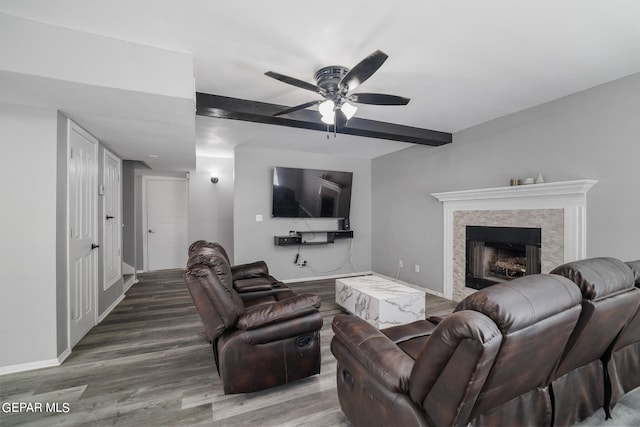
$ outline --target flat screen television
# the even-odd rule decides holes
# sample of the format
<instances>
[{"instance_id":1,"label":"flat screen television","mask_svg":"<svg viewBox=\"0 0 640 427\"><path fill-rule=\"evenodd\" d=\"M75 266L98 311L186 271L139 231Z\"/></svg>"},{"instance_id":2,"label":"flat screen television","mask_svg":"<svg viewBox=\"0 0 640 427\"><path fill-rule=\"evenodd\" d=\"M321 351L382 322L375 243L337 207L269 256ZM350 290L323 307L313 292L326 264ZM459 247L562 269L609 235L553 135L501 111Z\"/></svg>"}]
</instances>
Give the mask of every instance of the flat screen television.
<instances>
[{"instance_id":1,"label":"flat screen television","mask_svg":"<svg viewBox=\"0 0 640 427\"><path fill-rule=\"evenodd\" d=\"M349 218L352 187L352 172L346 172L323 170L293 168L276 166L273 171L273 186L272 217L305 218L333 218L344 219Z\"/></svg>"}]
</instances>

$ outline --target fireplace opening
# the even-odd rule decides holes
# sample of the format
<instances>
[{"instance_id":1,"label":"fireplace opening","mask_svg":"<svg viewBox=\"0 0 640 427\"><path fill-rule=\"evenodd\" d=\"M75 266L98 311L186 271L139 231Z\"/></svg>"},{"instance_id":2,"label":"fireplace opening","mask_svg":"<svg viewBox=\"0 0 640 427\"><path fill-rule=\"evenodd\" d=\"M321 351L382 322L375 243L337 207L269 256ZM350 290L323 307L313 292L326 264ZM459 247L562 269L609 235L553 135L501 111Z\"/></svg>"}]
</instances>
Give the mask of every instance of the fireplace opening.
<instances>
[{"instance_id":1,"label":"fireplace opening","mask_svg":"<svg viewBox=\"0 0 640 427\"><path fill-rule=\"evenodd\" d=\"M541 228L500 227L466 226L466 269L465 286L474 289L482 289L495 284L532 274L541 273Z\"/></svg>"}]
</instances>

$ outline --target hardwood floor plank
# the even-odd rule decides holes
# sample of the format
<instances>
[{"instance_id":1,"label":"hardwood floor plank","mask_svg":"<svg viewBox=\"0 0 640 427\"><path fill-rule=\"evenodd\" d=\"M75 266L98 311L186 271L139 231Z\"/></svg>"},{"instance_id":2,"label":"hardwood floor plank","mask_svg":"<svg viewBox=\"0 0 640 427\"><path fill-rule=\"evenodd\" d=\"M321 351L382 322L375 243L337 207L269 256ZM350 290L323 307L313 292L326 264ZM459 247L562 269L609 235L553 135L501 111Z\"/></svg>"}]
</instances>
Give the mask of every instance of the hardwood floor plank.
<instances>
[{"instance_id":1,"label":"hardwood floor plank","mask_svg":"<svg viewBox=\"0 0 640 427\"><path fill-rule=\"evenodd\" d=\"M237 426L333 426L350 427L350 423L341 411L335 389L336 362L329 348L333 335L331 324L334 316L343 310L335 304L334 280L307 281L289 284L295 292L318 294L323 302L320 309L324 323L320 331L321 347L321 374L293 383L254 393L225 395L213 361L212 346L203 339L203 326L183 281L181 269L138 275L139 282L130 288L124 300L74 348L73 352L62 366L0 376L0 402L69 403L69 413L0 413L0 425L5 426ZM621 415L622 425L632 425L640 416L640 388L623 399L613 412ZM454 309L455 303L427 294L427 315L446 315ZM599 418L591 418L583 425L597 425Z\"/></svg>"}]
</instances>

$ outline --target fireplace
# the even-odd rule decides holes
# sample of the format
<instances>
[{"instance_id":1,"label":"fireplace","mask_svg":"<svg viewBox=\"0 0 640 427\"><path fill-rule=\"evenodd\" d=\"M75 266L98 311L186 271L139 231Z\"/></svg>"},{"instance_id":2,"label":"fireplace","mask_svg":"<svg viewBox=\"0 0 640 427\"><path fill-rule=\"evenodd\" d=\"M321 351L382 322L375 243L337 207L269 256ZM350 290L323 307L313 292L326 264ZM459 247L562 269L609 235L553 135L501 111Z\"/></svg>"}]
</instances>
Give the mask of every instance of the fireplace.
<instances>
[{"instance_id":1,"label":"fireplace","mask_svg":"<svg viewBox=\"0 0 640 427\"><path fill-rule=\"evenodd\" d=\"M586 197L588 190L598 181L586 179L574 181L551 182L539 184L443 192L431 194L443 203L444 252L443 261L443 296L458 302L477 290L465 286L466 266L466 226L487 226L540 228L542 241L540 253L541 273L548 273L561 264L586 257Z\"/></svg>"},{"instance_id":2,"label":"fireplace","mask_svg":"<svg viewBox=\"0 0 640 427\"><path fill-rule=\"evenodd\" d=\"M465 286L476 290L485 288L494 284L541 272L541 228L514 227L474 226L467 225L466 230L466 259Z\"/></svg>"}]
</instances>

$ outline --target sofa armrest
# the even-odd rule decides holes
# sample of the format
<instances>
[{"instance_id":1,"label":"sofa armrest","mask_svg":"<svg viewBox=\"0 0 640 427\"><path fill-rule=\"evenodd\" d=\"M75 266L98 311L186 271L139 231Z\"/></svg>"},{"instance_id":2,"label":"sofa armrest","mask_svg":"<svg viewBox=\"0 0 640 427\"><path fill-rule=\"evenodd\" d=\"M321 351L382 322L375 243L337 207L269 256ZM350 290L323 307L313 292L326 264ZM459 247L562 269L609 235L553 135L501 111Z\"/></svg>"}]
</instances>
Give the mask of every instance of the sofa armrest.
<instances>
[{"instance_id":1,"label":"sofa armrest","mask_svg":"<svg viewBox=\"0 0 640 427\"><path fill-rule=\"evenodd\" d=\"M382 384L394 392L408 393L409 387L409 381L414 360L404 352L386 336L374 327L362 319L346 314L335 315L332 325L335 335L334 340L339 341L346 350L352 355Z\"/></svg>"},{"instance_id":2,"label":"sofa armrest","mask_svg":"<svg viewBox=\"0 0 640 427\"><path fill-rule=\"evenodd\" d=\"M303 294L279 301L271 303L266 303L248 309L237 319L236 328L243 330L249 330L295 318L316 311L320 306L321 301L319 296L315 295Z\"/></svg>"},{"instance_id":3,"label":"sofa armrest","mask_svg":"<svg viewBox=\"0 0 640 427\"><path fill-rule=\"evenodd\" d=\"M240 339L248 344L255 345L265 344L287 339L292 337L307 336L318 333L323 324L323 318L319 311L316 311L280 322L267 325L259 328L248 330L234 330L230 332L229 336L225 336L225 340L236 339Z\"/></svg>"},{"instance_id":4,"label":"sofa armrest","mask_svg":"<svg viewBox=\"0 0 640 427\"><path fill-rule=\"evenodd\" d=\"M236 265L231 267L232 277L233 281L243 279L259 277L268 276L269 274L268 267L264 261L257 261L251 263Z\"/></svg>"}]
</instances>

